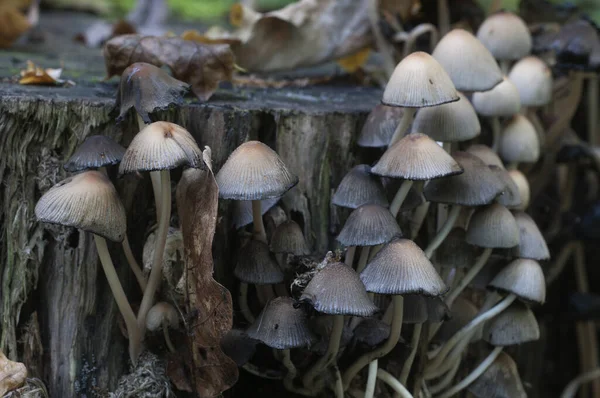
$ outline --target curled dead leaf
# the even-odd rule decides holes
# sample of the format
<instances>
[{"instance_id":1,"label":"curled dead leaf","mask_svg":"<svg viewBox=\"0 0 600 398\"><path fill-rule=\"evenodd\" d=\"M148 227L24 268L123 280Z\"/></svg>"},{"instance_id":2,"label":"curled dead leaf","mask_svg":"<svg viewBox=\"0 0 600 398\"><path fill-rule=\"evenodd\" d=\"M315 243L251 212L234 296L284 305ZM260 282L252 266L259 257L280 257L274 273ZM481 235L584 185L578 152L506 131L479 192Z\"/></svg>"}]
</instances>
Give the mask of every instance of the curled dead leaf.
<instances>
[{"instance_id":1,"label":"curled dead leaf","mask_svg":"<svg viewBox=\"0 0 600 398\"><path fill-rule=\"evenodd\" d=\"M40 67L35 65L32 61L27 61L27 68L20 72L21 77L18 84L29 85L51 85L65 83L65 81L60 79L62 72L62 68L53 69L51 68L44 69Z\"/></svg>"},{"instance_id":2,"label":"curled dead leaf","mask_svg":"<svg viewBox=\"0 0 600 398\"><path fill-rule=\"evenodd\" d=\"M0 3L0 48L6 48L8 47L32 26L32 22L23 11L26 8L30 5L30 0L6 0L1 2Z\"/></svg>"},{"instance_id":3,"label":"curled dead leaf","mask_svg":"<svg viewBox=\"0 0 600 398\"><path fill-rule=\"evenodd\" d=\"M25 383L27 376L27 369L23 363L10 361L0 350L0 396L4 396L6 393L18 388Z\"/></svg>"}]
</instances>

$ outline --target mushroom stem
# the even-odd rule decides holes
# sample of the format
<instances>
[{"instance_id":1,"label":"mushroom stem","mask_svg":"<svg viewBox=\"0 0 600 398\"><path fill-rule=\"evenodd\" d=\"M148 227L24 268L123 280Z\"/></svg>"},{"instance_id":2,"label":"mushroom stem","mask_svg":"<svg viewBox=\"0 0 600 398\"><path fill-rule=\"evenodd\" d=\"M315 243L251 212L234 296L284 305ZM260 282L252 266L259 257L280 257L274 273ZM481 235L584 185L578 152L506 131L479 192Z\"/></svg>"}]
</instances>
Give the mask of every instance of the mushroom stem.
<instances>
[{"instance_id":1,"label":"mushroom stem","mask_svg":"<svg viewBox=\"0 0 600 398\"><path fill-rule=\"evenodd\" d=\"M560 398L573 398L576 394L579 387L585 383L592 381L600 377L600 367L595 369L591 370L578 376L574 379L566 386L561 395Z\"/></svg>"},{"instance_id":2,"label":"mushroom stem","mask_svg":"<svg viewBox=\"0 0 600 398\"><path fill-rule=\"evenodd\" d=\"M454 205L449 212L447 218L445 222L435 236L430 242L424 251L427 257L427 258L431 258L434 252L443 242L448 235L455 224L461 211L462 207L461 205Z\"/></svg>"},{"instance_id":3,"label":"mushroom stem","mask_svg":"<svg viewBox=\"0 0 600 398\"><path fill-rule=\"evenodd\" d=\"M251 374L265 379L272 380L280 380L284 379L283 374L279 371L274 370L270 369L262 369L252 363L248 362L241 367L246 371Z\"/></svg>"},{"instance_id":4,"label":"mushroom stem","mask_svg":"<svg viewBox=\"0 0 600 398\"><path fill-rule=\"evenodd\" d=\"M120 312L124 319L128 333L129 343L129 353L132 363L135 364L141 351L141 333L137 324L135 315L126 296L115 269L105 239L98 235L94 234L95 242L100 260L110 288L112 292Z\"/></svg>"},{"instance_id":5,"label":"mushroom stem","mask_svg":"<svg viewBox=\"0 0 600 398\"><path fill-rule=\"evenodd\" d=\"M390 147L402 138L413 120L416 112L418 108L403 108L404 112L396 128L388 147Z\"/></svg>"},{"instance_id":6,"label":"mushroom stem","mask_svg":"<svg viewBox=\"0 0 600 398\"><path fill-rule=\"evenodd\" d=\"M368 371L368 375L365 393L363 398L373 398L375 390L376 384L378 364L378 360L376 359L369 363Z\"/></svg>"},{"instance_id":7,"label":"mushroom stem","mask_svg":"<svg viewBox=\"0 0 600 398\"><path fill-rule=\"evenodd\" d=\"M347 266L352 267L354 260L356 250L356 246L349 246L347 249L344 261Z\"/></svg>"},{"instance_id":8,"label":"mushroom stem","mask_svg":"<svg viewBox=\"0 0 600 398\"><path fill-rule=\"evenodd\" d=\"M240 282L239 295L239 301L240 309L245 319L251 324L256 320L249 308L247 299L248 293L248 284L244 282Z\"/></svg>"},{"instance_id":9,"label":"mushroom stem","mask_svg":"<svg viewBox=\"0 0 600 398\"><path fill-rule=\"evenodd\" d=\"M499 118L495 116L490 118L490 122L492 130L492 144L491 149L496 153L498 152L501 132L501 128Z\"/></svg>"},{"instance_id":10,"label":"mushroom stem","mask_svg":"<svg viewBox=\"0 0 600 398\"><path fill-rule=\"evenodd\" d=\"M499 65L503 75L507 76L508 75L510 70L511 62L510 60L500 60L499 63Z\"/></svg>"},{"instance_id":11,"label":"mushroom stem","mask_svg":"<svg viewBox=\"0 0 600 398\"><path fill-rule=\"evenodd\" d=\"M390 211L395 218L400 210L402 204L407 196L414 182L415 181L409 180L404 180L401 185L396 194L390 206Z\"/></svg>"},{"instance_id":12,"label":"mushroom stem","mask_svg":"<svg viewBox=\"0 0 600 398\"><path fill-rule=\"evenodd\" d=\"M166 344L168 348L171 353L175 353L177 351L176 350L170 338L169 329L168 331L169 327L166 322L163 322L162 327L165 340Z\"/></svg>"},{"instance_id":13,"label":"mushroom stem","mask_svg":"<svg viewBox=\"0 0 600 398\"><path fill-rule=\"evenodd\" d=\"M289 391L298 394L308 396L312 396L311 392L307 389L299 388L294 385L294 380L297 374L297 370L291 359L290 352L289 348L281 351L281 356L280 360L287 370L287 373L283 381L284 387Z\"/></svg>"},{"instance_id":14,"label":"mushroom stem","mask_svg":"<svg viewBox=\"0 0 600 398\"><path fill-rule=\"evenodd\" d=\"M475 277L485 265L491 254L493 250L492 248L485 248L483 252L476 262L469 270L454 289L452 289L445 299L446 304L451 307L454 301Z\"/></svg>"},{"instance_id":15,"label":"mushroom stem","mask_svg":"<svg viewBox=\"0 0 600 398\"><path fill-rule=\"evenodd\" d=\"M361 251L358 263L356 270L356 272L360 274L364 269L365 268L369 258L370 248L370 246L362 246Z\"/></svg>"},{"instance_id":16,"label":"mushroom stem","mask_svg":"<svg viewBox=\"0 0 600 398\"><path fill-rule=\"evenodd\" d=\"M376 47L382 56L384 67L386 74L386 81L391 76L394 70L396 63L393 57L393 52L382 33L379 27L379 0L370 0L368 4L368 17L372 33L375 41Z\"/></svg>"},{"instance_id":17,"label":"mushroom stem","mask_svg":"<svg viewBox=\"0 0 600 398\"><path fill-rule=\"evenodd\" d=\"M438 27L440 34L442 37L450 31L451 22L450 21L450 13L448 4L448 0L437 0L438 23Z\"/></svg>"},{"instance_id":18,"label":"mushroom stem","mask_svg":"<svg viewBox=\"0 0 600 398\"><path fill-rule=\"evenodd\" d=\"M160 218L160 212L161 206L160 202L161 198L161 193L160 189L161 185L160 178L160 174L151 172L150 175L155 201L157 220L161 219ZM141 132L146 126L146 124L142 118L138 113L137 116L138 127Z\"/></svg>"},{"instance_id":19,"label":"mushroom stem","mask_svg":"<svg viewBox=\"0 0 600 398\"><path fill-rule=\"evenodd\" d=\"M588 126L588 141L590 145L597 146L600 144L599 139L598 113L599 105L598 103L599 99L600 91L599 87L600 81L596 75L591 75L587 80L588 93L587 94L587 114L588 118L587 122Z\"/></svg>"},{"instance_id":20,"label":"mushroom stem","mask_svg":"<svg viewBox=\"0 0 600 398\"><path fill-rule=\"evenodd\" d=\"M459 357L452 361L452 364L450 369L444 376L437 384L431 386L430 389L431 393L436 394L442 391L447 388L447 386L451 384L458 371L461 362Z\"/></svg>"},{"instance_id":21,"label":"mushroom stem","mask_svg":"<svg viewBox=\"0 0 600 398\"><path fill-rule=\"evenodd\" d=\"M411 229L410 239L414 241L417 236L426 218L431 202L425 202L416 209L410 222L411 226L410 231Z\"/></svg>"},{"instance_id":22,"label":"mushroom stem","mask_svg":"<svg viewBox=\"0 0 600 398\"><path fill-rule=\"evenodd\" d=\"M349 386L352 380L358 372L374 360L382 357L389 353L396 345L399 339L402 326L403 312L403 297L400 295L394 295L392 299L394 311L390 333L386 342L382 345L374 350L363 355L354 362L344 373L343 377L344 389L346 390Z\"/></svg>"},{"instance_id":23,"label":"mushroom stem","mask_svg":"<svg viewBox=\"0 0 600 398\"><path fill-rule=\"evenodd\" d=\"M433 369L429 368L428 367L427 372L424 376L424 380L429 380L438 378L446 373L450 371L457 361L460 365L462 354L467 347L470 342L470 339L474 332L471 332L468 337L463 338L460 342L456 344L449 355L445 359L442 364Z\"/></svg>"},{"instance_id":24,"label":"mushroom stem","mask_svg":"<svg viewBox=\"0 0 600 398\"><path fill-rule=\"evenodd\" d=\"M158 229L156 233L156 243L152 267L147 285L143 296L138 315L138 325L141 331L143 337L145 330L146 316L152 305L156 291L160 283L162 276L162 272L163 260L171 211L171 197L170 170L151 171L151 174L155 173L160 175L161 185L161 200L160 198L161 206L159 212L160 216L158 224Z\"/></svg>"},{"instance_id":25,"label":"mushroom stem","mask_svg":"<svg viewBox=\"0 0 600 398\"><path fill-rule=\"evenodd\" d=\"M339 369L336 365L334 371L335 382L334 387L335 397L338 398L344 398L344 389L341 374Z\"/></svg>"},{"instance_id":26,"label":"mushroom stem","mask_svg":"<svg viewBox=\"0 0 600 398\"><path fill-rule=\"evenodd\" d=\"M267 243L267 237L262 217L261 200L252 200L253 227L253 232L255 239L259 240L263 242Z\"/></svg>"},{"instance_id":27,"label":"mushroom stem","mask_svg":"<svg viewBox=\"0 0 600 398\"><path fill-rule=\"evenodd\" d=\"M333 324L331 332L327 351L306 373L303 378L303 384L305 388L313 390L313 386L315 377L329 366L336 358L339 350L344 324L344 315L333 315Z\"/></svg>"},{"instance_id":28,"label":"mushroom stem","mask_svg":"<svg viewBox=\"0 0 600 398\"><path fill-rule=\"evenodd\" d=\"M462 380L458 383L450 388L437 397L440 398L449 398L461 391L468 386L484 373L494 361L502 351L504 347L495 347L493 351L467 376Z\"/></svg>"},{"instance_id":29,"label":"mushroom stem","mask_svg":"<svg viewBox=\"0 0 600 398\"><path fill-rule=\"evenodd\" d=\"M383 381L391 387L395 392L397 394L402 398L413 398L413 396L399 381L386 371L382 369L378 369L377 373L377 377Z\"/></svg>"},{"instance_id":30,"label":"mushroom stem","mask_svg":"<svg viewBox=\"0 0 600 398\"><path fill-rule=\"evenodd\" d=\"M128 262L131 269L134 274L139 285L143 293L146 288L147 283L142 271L134 256L129 243L127 235L125 235L122 244L125 256Z\"/></svg>"},{"instance_id":31,"label":"mushroom stem","mask_svg":"<svg viewBox=\"0 0 600 398\"><path fill-rule=\"evenodd\" d=\"M417 350L422 328L422 323L416 323L413 329L413 333L411 339L411 350L403 366L400 376L400 382L404 385L406 384L412 367Z\"/></svg>"}]
</instances>

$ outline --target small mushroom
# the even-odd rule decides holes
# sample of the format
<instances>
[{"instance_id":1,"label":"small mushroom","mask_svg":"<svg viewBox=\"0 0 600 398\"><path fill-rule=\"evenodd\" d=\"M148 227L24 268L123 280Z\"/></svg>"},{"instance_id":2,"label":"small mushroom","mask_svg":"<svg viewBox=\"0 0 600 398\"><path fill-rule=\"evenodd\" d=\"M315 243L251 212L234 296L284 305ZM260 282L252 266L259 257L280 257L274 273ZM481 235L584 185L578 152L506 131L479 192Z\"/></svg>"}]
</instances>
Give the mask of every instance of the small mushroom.
<instances>
[{"instance_id":1,"label":"small mushroom","mask_svg":"<svg viewBox=\"0 0 600 398\"><path fill-rule=\"evenodd\" d=\"M395 130L399 122L403 116L403 108L378 104L373 109L369 114L363 126L360 134L357 140L357 145L361 147L374 147L379 148L388 146L391 140Z\"/></svg>"},{"instance_id":2,"label":"small mushroom","mask_svg":"<svg viewBox=\"0 0 600 398\"><path fill-rule=\"evenodd\" d=\"M146 319L146 328L150 331L155 331L162 328L166 344L170 352L175 353L176 350L170 338L169 331L169 327L177 327L179 320L178 314L175 308L170 304L166 302L158 302L149 310Z\"/></svg>"},{"instance_id":3,"label":"small mushroom","mask_svg":"<svg viewBox=\"0 0 600 398\"><path fill-rule=\"evenodd\" d=\"M354 209L366 204L375 204L388 207L389 205L383 186L377 177L371 173L371 167L367 165L362 164L353 167L343 178L337 188L332 198L332 205Z\"/></svg>"},{"instance_id":4,"label":"small mushroom","mask_svg":"<svg viewBox=\"0 0 600 398\"><path fill-rule=\"evenodd\" d=\"M505 126L501 133L498 149L499 156L507 163L507 168L512 169L516 169L519 163L536 163L540 155L540 142L534 126L524 115L515 115Z\"/></svg>"}]
</instances>

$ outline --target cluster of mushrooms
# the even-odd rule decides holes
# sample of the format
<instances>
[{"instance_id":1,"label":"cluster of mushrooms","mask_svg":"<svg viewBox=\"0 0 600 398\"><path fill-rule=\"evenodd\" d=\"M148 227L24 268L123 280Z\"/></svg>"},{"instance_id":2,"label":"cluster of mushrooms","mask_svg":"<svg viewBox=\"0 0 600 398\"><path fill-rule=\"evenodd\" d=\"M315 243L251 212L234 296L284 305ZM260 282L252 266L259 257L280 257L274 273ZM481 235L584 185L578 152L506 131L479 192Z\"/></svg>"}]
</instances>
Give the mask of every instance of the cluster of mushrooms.
<instances>
[{"instance_id":1,"label":"cluster of mushrooms","mask_svg":"<svg viewBox=\"0 0 600 398\"><path fill-rule=\"evenodd\" d=\"M526 397L515 363L503 348L538 339L541 333L531 308L545 302L546 284L540 262L550 258L549 250L534 220L526 213L530 195L528 180L518 167L538 161L546 134L535 110L551 102L553 83L552 72L543 60L531 55L532 39L525 23L516 14L501 12L489 16L475 35L457 28L444 35L431 54L413 51L398 64L385 89L381 103L369 115L356 144L383 149L380 159L372 165L358 164L343 177L332 198L332 205L352 210L337 237L343 252L311 253L301 227L276 204L299 181L274 151L259 141L248 141L237 148L216 175L220 198L235 201L234 223L243 242L233 272L238 281L236 327L223 338L222 348L239 366L258 377L281 380L286 390L303 396L404 397L452 397L467 389L474 397ZM122 120L132 107L138 115L139 131L126 149L107 137L89 136L64 167L73 174L42 195L35 210L40 221L74 227L93 234L101 263L126 326L131 360L135 363L143 347L146 331L162 329L168 350L175 351L167 328L178 327L180 315L164 293L156 297L163 279L168 236L177 234L171 226L172 189L170 170L184 166L184 172L210 166L210 149L200 150L192 135L180 125L161 121L151 123L149 113L179 103L188 86L150 64L136 63L123 72L117 102ZM150 173L156 206L156 230L148 252L151 264L149 273L142 270L128 242L125 209L106 169L118 164L118 175ZM137 314L133 309L116 273L106 240L120 243L143 294ZM487 352L482 358L465 361L470 345L484 341ZM259 344L272 348L272 352L255 355ZM488 125L490 134L481 138L481 119Z\"/></svg>"}]
</instances>

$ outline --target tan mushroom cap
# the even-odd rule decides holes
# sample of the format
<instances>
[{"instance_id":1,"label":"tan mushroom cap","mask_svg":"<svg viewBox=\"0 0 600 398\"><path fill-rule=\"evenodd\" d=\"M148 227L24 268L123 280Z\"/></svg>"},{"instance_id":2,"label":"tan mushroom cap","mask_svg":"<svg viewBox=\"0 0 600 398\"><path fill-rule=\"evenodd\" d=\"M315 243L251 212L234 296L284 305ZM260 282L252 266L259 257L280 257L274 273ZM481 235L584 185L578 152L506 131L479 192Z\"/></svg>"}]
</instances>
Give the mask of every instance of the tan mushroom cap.
<instances>
[{"instance_id":1,"label":"tan mushroom cap","mask_svg":"<svg viewBox=\"0 0 600 398\"><path fill-rule=\"evenodd\" d=\"M519 192L519 196L521 199L521 204L514 208L521 210L523 210L527 208L530 202L530 188L529 183L526 176L522 172L518 170L509 170L509 175L513 180L518 188Z\"/></svg>"},{"instance_id":2,"label":"tan mushroom cap","mask_svg":"<svg viewBox=\"0 0 600 398\"><path fill-rule=\"evenodd\" d=\"M336 240L346 246L369 246L387 243L395 237L401 236L401 231L395 218L388 209L378 205L368 204L355 209L349 216Z\"/></svg>"},{"instance_id":3,"label":"tan mushroom cap","mask_svg":"<svg viewBox=\"0 0 600 398\"><path fill-rule=\"evenodd\" d=\"M310 252L301 228L294 220L287 220L277 226L271 238L270 249L273 253L288 253L299 256L309 254Z\"/></svg>"},{"instance_id":4,"label":"tan mushroom cap","mask_svg":"<svg viewBox=\"0 0 600 398\"><path fill-rule=\"evenodd\" d=\"M447 292L447 287L423 251L413 241L406 239L398 239L389 243L380 250L371 262L369 262L360 277L366 287L367 291L382 294L398 295L409 294L421 294L427 296L438 296Z\"/></svg>"},{"instance_id":5,"label":"tan mushroom cap","mask_svg":"<svg viewBox=\"0 0 600 398\"><path fill-rule=\"evenodd\" d=\"M126 149L110 137L101 135L93 135L87 137L79 146L68 160L63 167L66 171L73 172L89 169L95 169L112 165L118 164L124 156Z\"/></svg>"},{"instance_id":6,"label":"tan mushroom cap","mask_svg":"<svg viewBox=\"0 0 600 398\"><path fill-rule=\"evenodd\" d=\"M508 76L517 88L519 92L521 102L521 106L527 107L534 106L543 106L551 101L553 89L553 82L552 73L549 67L540 59L534 56L529 56L522 59L513 66Z\"/></svg>"},{"instance_id":7,"label":"tan mushroom cap","mask_svg":"<svg viewBox=\"0 0 600 398\"><path fill-rule=\"evenodd\" d=\"M478 251L475 247L466 241L466 232L462 227L454 227L438 248L436 252L435 260L435 264L443 268L466 268L470 267L475 263Z\"/></svg>"},{"instance_id":8,"label":"tan mushroom cap","mask_svg":"<svg viewBox=\"0 0 600 398\"><path fill-rule=\"evenodd\" d=\"M462 93L458 93L460 100L456 102L445 104L439 106L420 109L417 113L412 126L412 131L425 134L437 141L450 142L459 142L469 140L478 136L481 132L481 127L476 113L470 102Z\"/></svg>"},{"instance_id":9,"label":"tan mushroom cap","mask_svg":"<svg viewBox=\"0 0 600 398\"><path fill-rule=\"evenodd\" d=\"M385 207L389 206L385 191L381 182L377 176L371 174L371 167L365 164L361 164L353 167L344 177L338 186L332 198L332 203L338 206L351 208L355 209L365 204L377 204Z\"/></svg>"},{"instance_id":10,"label":"tan mushroom cap","mask_svg":"<svg viewBox=\"0 0 600 398\"><path fill-rule=\"evenodd\" d=\"M477 37L496 59L501 60L518 60L530 54L532 47L532 37L525 23L520 17L513 13L505 11L502 11L488 16L480 26L477 32Z\"/></svg>"},{"instance_id":11,"label":"tan mushroom cap","mask_svg":"<svg viewBox=\"0 0 600 398\"><path fill-rule=\"evenodd\" d=\"M483 335L484 340L495 346L509 346L537 340L540 338L540 333L539 326L534 314L525 304L518 302L514 302L511 306L486 323L484 328Z\"/></svg>"},{"instance_id":12,"label":"tan mushroom cap","mask_svg":"<svg viewBox=\"0 0 600 398\"><path fill-rule=\"evenodd\" d=\"M40 221L72 227L96 234L112 241L121 242L126 234L126 215L124 207L115 188L108 178L103 173L96 171L86 171L61 181L48 190L37 203L35 209L36 216Z\"/></svg>"},{"instance_id":13,"label":"tan mushroom cap","mask_svg":"<svg viewBox=\"0 0 600 398\"><path fill-rule=\"evenodd\" d=\"M127 149L120 164L119 173L120 175L141 171L171 170L180 166L188 166L194 168L203 168L202 152L194 139L188 131L182 127L173 123L161 121L149 124L135 136Z\"/></svg>"},{"instance_id":14,"label":"tan mushroom cap","mask_svg":"<svg viewBox=\"0 0 600 398\"><path fill-rule=\"evenodd\" d=\"M498 196L496 200L498 203L508 208L512 208L519 207L521 204L520 192L518 187L506 169L493 166L489 166L490 168L496 175L504 184L504 189L501 195Z\"/></svg>"},{"instance_id":15,"label":"tan mushroom cap","mask_svg":"<svg viewBox=\"0 0 600 398\"><path fill-rule=\"evenodd\" d=\"M538 135L533 124L523 115L519 114L514 116L505 126L501 134L499 144L499 155L504 161L509 163L514 162L535 163L539 159L540 153L540 144Z\"/></svg>"},{"instance_id":16,"label":"tan mushroom cap","mask_svg":"<svg viewBox=\"0 0 600 398\"><path fill-rule=\"evenodd\" d=\"M460 165L449 155L433 140L425 134L416 133L412 133L405 136L387 150L371 170L372 173L382 176L412 180L429 180L459 174L463 171Z\"/></svg>"},{"instance_id":17,"label":"tan mushroom cap","mask_svg":"<svg viewBox=\"0 0 600 398\"><path fill-rule=\"evenodd\" d=\"M450 102L458 101L459 97L450 78L444 69L433 57L426 53L418 51L410 54L397 65L384 91L382 103L389 106L406 107L426 107L439 105Z\"/></svg>"},{"instance_id":18,"label":"tan mushroom cap","mask_svg":"<svg viewBox=\"0 0 600 398\"><path fill-rule=\"evenodd\" d=\"M545 240L535 221L526 213L522 211L514 211L513 214L520 230L520 243L514 250L516 256L522 258L528 258L536 260L546 260L550 258L550 253Z\"/></svg>"},{"instance_id":19,"label":"tan mushroom cap","mask_svg":"<svg viewBox=\"0 0 600 398\"><path fill-rule=\"evenodd\" d=\"M362 129L357 141L357 145L361 147L387 147L392 138L396 128L404 113L403 108L394 106L388 106L381 104L377 104L369 114Z\"/></svg>"},{"instance_id":20,"label":"tan mushroom cap","mask_svg":"<svg viewBox=\"0 0 600 398\"><path fill-rule=\"evenodd\" d=\"M277 153L266 145L258 141L247 141L234 150L216 176L217 183L219 187L219 196L224 199L245 200L258 200L277 197L281 196L298 183L298 177L291 174Z\"/></svg>"},{"instance_id":21,"label":"tan mushroom cap","mask_svg":"<svg viewBox=\"0 0 600 398\"><path fill-rule=\"evenodd\" d=\"M540 266L536 261L529 259L516 259L501 270L492 280L488 286L502 291L515 294L522 300L533 303L542 304L545 302L546 292L546 285L543 272Z\"/></svg>"},{"instance_id":22,"label":"tan mushroom cap","mask_svg":"<svg viewBox=\"0 0 600 398\"><path fill-rule=\"evenodd\" d=\"M477 113L483 116L492 117L508 117L516 114L520 111L521 105L519 92L516 86L504 75L502 82L489 91L481 92L475 92L472 97L472 104Z\"/></svg>"},{"instance_id":23,"label":"tan mushroom cap","mask_svg":"<svg viewBox=\"0 0 600 398\"><path fill-rule=\"evenodd\" d=\"M478 398L488 398L492 397L501 398L527 398L527 394L521 381L516 364L512 358L504 352L501 352L491 365L481 376L468 386L468 391Z\"/></svg>"},{"instance_id":24,"label":"tan mushroom cap","mask_svg":"<svg viewBox=\"0 0 600 398\"><path fill-rule=\"evenodd\" d=\"M284 278L284 274L280 267L272 256L267 244L261 241L255 240L250 240L247 244L240 249L237 263L234 269L234 275L243 282L254 284L274 284L283 282Z\"/></svg>"},{"instance_id":25,"label":"tan mushroom cap","mask_svg":"<svg viewBox=\"0 0 600 398\"><path fill-rule=\"evenodd\" d=\"M491 205L477 208L470 219L466 235L466 240L469 244L481 247L492 248L510 248L519 244L519 228L515 219L509 210L505 207L496 203Z\"/></svg>"},{"instance_id":26,"label":"tan mushroom cap","mask_svg":"<svg viewBox=\"0 0 600 398\"><path fill-rule=\"evenodd\" d=\"M474 144L469 147L466 152L471 154L482 160L485 164L489 166L493 166L504 169L504 164L498 155L489 147L485 145L481 144Z\"/></svg>"},{"instance_id":27,"label":"tan mushroom cap","mask_svg":"<svg viewBox=\"0 0 600 398\"><path fill-rule=\"evenodd\" d=\"M146 322L146 328L151 331L155 331L161 328L164 324L168 327L178 326L177 325L179 321L179 317L176 309L170 304L166 302L158 302L149 310L147 315Z\"/></svg>"},{"instance_id":28,"label":"tan mushroom cap","mask_svg":"<svg viewBox=\"0 0 600 398\"><path fill-rule=\"evenodd\" d=\"M432 55L442 66L451 78L457 90L469 92L476 91L486 91L491 89L502 81L502 74L496 61L492 55L478 39L470 33L462 29L453 29L442 38L435 48Z\"/></svg>"}]
</instances>

